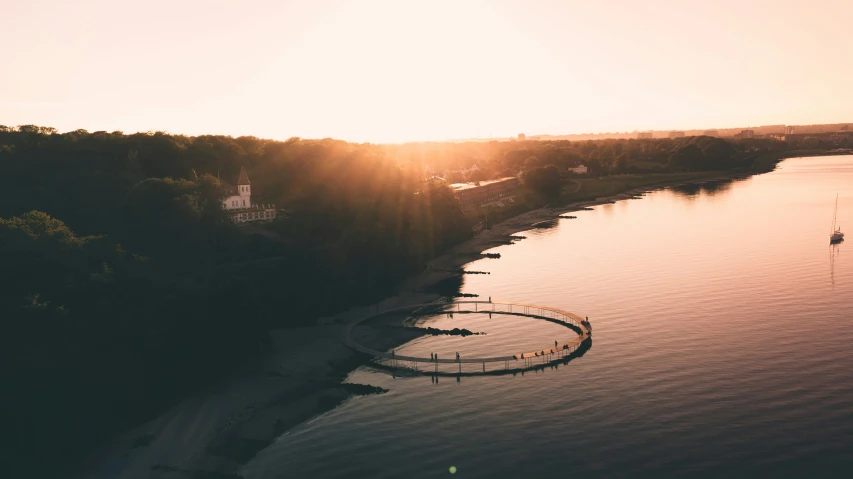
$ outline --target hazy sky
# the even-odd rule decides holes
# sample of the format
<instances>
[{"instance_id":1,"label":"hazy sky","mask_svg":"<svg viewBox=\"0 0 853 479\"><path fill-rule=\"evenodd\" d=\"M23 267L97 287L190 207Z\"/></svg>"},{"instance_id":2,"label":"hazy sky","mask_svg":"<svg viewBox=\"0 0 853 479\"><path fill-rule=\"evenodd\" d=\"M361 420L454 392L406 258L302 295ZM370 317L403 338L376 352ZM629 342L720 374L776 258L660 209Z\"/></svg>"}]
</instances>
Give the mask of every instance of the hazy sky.
<instances>
[{"instance_id":1,"label":"hazy sky","mask_svg":"<svg viewBox=\"0 0 853 479\"><path fill-rule=\"evenodd\" d=\"M282 139L293 136L328 137L377 142L542 134L843 122L853 120L853 1L849 0L584 0L450 0L344 0L287 2L279 0L130 0L0 0L0 44L4 45L0 74L0 125L39 124L64 130L163 130L174 133L250 135Z\"/></svg>"}]
</instances>

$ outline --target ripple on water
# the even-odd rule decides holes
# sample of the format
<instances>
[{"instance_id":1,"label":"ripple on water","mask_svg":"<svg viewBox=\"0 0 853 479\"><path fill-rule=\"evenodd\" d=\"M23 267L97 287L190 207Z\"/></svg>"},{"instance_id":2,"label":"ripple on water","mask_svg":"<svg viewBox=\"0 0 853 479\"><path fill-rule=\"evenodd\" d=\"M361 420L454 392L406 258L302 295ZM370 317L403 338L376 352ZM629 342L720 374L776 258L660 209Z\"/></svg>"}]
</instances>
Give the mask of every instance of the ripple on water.
<instances>
[{"instance_id":1,"label":"ripple on water","mask_svg":"<svg viewBox=\"0 0 853 479\"><path fill-rule=\"evenodd\" d=\"M853 343L853 264L846 244L830 250L825 243L836 190L839 194L839 215L853 215L853 156L786 160L777 171L735 183L715 193L679 194L664 190L651 193L643 199L577 213L577 220L561 220L555 228L521 233L527 240L493 249L502 259L473 262L468 269L491 271L491 275L466 275L463 291L502 300L542 304L590 316L595 328L592 350L566 366L511 376L454 378L396 377L366 369L355 370L349 380L389 388L388 394L352 398L337 409L291 431L245 466L244 477L447 477L451 464L465 477L496 477L585 473L610 477L739 475L773 477L808 474L853 466L853 370L849 345ZM484 315L456 315L453 320L436 316L422 325L488 332L487 336L422 338L402 349L451 356L457 351L474 355L497 349L540 348L569 331L552 323L508 317L490 320Z\"/></svg>"}]
</instances>

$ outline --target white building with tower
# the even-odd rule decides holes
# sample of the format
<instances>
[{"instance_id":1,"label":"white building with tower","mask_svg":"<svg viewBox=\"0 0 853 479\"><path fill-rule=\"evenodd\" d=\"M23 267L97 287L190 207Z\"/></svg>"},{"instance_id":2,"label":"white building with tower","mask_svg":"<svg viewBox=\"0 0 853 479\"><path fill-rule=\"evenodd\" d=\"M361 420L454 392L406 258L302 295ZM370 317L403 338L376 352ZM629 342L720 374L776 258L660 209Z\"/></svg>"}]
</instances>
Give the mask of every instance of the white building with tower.
<instances>
[{"instance_id":1,"label":"white building with tower","mask_svg":"<svg viewBox=\"0 0 853 479\"><path fill-rule=\"evenodd\" d=\"M225 197L223 200L223 206L233 221L238 224L256 221L268 221L276 218L276 211L274 205L262 205L252 204L251 199L251 184L244 167L242 167L240 172L236 186L222 182L225 189Z\"/></svg>"}]
</instances>

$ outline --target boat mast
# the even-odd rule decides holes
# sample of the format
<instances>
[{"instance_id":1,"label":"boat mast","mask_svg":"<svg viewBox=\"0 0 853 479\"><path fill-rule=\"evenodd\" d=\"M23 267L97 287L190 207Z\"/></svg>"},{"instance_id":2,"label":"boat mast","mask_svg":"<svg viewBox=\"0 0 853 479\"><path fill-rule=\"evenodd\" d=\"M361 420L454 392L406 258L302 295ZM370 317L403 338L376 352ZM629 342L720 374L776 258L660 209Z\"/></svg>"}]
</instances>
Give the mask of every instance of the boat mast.
<instances>
[{"instance_id":1,"label":"boat mast","mask_svg":"<svg viewBox=\"0 0 853 479\"><path fill-rule=\"evenodd\" d=\"M832 225L832 230L831 234L836 232L836 225L837 207L838 195L837 193L836 199Z\"/></svg>"}]
</instances>

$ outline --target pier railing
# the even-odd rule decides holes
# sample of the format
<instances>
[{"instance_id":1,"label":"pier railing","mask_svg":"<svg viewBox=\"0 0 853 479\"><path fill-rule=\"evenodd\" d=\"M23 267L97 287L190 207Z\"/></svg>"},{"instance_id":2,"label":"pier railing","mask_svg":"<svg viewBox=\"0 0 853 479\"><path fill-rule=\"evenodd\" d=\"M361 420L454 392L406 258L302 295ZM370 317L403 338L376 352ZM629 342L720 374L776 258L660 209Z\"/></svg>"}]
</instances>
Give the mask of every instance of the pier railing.
<instances>
[{"instance_id":1,"label":"pier railing","mask_svg":"<svg viewBox=\"0 0 853 479\"><path fill-rule=\"evenodd\" d=\"M344 342L352 349L371 356L381 361L385 360L397 363L412 363L416 370L419 364L482 364L485 370L485 363L503 362L507 367L509 362L522 361L526 364L537 361L548 362L572 354L590 337L591 329L581 316L560 309L525 303L481 301L456 301L449 302L418 304L383 311L379 314L355 320L347 325ZM410 311L412 316L420 316L449 313L467 314L474 313L484 313L512 315L543 319L562 324L580 331L574 338L558 343L556 347L546 347L539 350L527 352L519 352L501 356L473 358L464 357L459 359L437 359L396 354L393 350L389 352L379 351L362 345L352 340L352 332L355 327L362 323L378 316L394 312Z\"/></svg>"}]
</instances>

